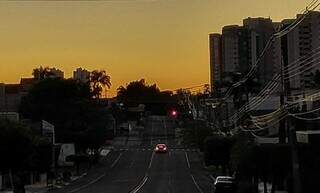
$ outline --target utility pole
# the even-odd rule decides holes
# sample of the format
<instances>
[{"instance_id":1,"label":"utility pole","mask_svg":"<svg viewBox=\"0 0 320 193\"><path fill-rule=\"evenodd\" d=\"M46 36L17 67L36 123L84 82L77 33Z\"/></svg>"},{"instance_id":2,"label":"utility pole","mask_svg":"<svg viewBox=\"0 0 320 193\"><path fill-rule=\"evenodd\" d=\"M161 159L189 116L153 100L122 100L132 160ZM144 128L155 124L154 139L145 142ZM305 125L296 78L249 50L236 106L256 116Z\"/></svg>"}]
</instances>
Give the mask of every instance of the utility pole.
<instances>
[{"instance_id":1,"label":"utility pole","mask_svg":"<svg viewBox=\"0 0 320 193\"><path fill-rule=\"evenodd\" d=\"M281 84L280 101L280 107L283 107L285 104L285 97L286 93L285 88L284 75L283 54L282 56L281 54L280 76L281 74ZM279 130L279 143L283 143L282 144L286 143L286 119L282 119L281 121L280 119Z\"/></svg>"},{"instance_id":2,"label":"utility pole","mask_svg":"<svg viewBox=\"0 0 320 193\"><path fill-rule=\"evenodd\" d=\"M297 141L296 134L295 123L293 122L292 121L293 118L289 116L288 127L289 127L288 129L290 133L288 134L290 146L292 163L292 176L293 192L296 193L301 193L302 191L301 179L300 174L300 167L298 155ZM291 123L293 124L290 124Z\"/></svg>"},{"instance_id":3,"label":"utility pole","mask_svg":"<svg viewBox=\"0 0 320 193\"><path fill-rule=\"evenodd\" d=\"M286 135L288 138L288 142L290 146L291 157L292 167L292 184L293 192L296 193L301 193L302 188L301 184L300 171L300 167L299 163L298 154L297 144L295 123L293 122L291 116L290 118L290 114L287 119L283 119L280 121L279 134L279 143L286 143ZM284 80L284 73L288 74L287 69L285 73L284 70L284 57L283 53L287 53L286 47L282 47L281 51L281 63L280 67L281 79L281 86L280 103L282 107L285 105L285 98L289 97L288 96L288 93L292 93L290 91L290 79L288 84L286 84ZM281 45L286 45L288 40L286 34L285 36L281 38ZM285 66L288 67L288 60L286 56L286 61Z\"/></svg>"}]
</instances>

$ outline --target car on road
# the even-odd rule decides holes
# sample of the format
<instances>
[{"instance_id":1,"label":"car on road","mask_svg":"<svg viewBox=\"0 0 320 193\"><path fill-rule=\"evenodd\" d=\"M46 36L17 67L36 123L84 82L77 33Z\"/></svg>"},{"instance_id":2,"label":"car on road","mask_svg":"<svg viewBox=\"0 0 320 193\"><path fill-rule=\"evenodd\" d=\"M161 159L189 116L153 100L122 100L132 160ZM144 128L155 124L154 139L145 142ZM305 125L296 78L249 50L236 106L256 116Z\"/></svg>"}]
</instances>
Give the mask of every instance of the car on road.
<instances>
[{"instance_id":1,"label":"car on road","mask_svg":"<svg viewBox=\"0 0 320 193\"><path fill-rule=\"evenodd\" d=\"M166 153L167 152L167 148L166 144L157 144L155 148L155 152L158 153Z\"/></svg>"},{"instance_id":2,"label":"car on road","mask_svg":"<svg viewBox=\"0 0 320 193\"><path fill-rule=\"evenodd\" d=\"M214 193L235 193L236 191L236 184L234 178L229 176L219 176L215 179L214 186Z\"/></svg>"}]
</instances>

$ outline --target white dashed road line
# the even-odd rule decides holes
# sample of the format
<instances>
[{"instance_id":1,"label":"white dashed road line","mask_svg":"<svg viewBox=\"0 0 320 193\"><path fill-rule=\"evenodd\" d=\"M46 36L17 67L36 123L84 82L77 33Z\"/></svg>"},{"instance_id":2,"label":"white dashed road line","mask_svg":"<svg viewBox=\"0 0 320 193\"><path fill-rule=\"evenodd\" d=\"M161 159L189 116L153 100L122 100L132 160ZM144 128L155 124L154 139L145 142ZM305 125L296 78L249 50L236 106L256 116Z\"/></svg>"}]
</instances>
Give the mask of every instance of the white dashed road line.
<instances>
[{"instance_id":1,"label":"white dashed road line","mask_svg":"<svg viewBox=\"0 0 320 193\"><path fill-rule=\"evenodd\" d=\"M97 182L101 179L106 176L106 173L103 173L103 174L99 176L93 180L88 183L81 186L77 188L67 192L68 193L74 193L79 191L85 188L86 188L91 185ZM118 158L115 160L111 166L112 169L116 164L117 164L121 157L123 153L119 154Z\"/></svg>"},{"instance_id":2,"label":"white dashed road line","mask_svg":"<svg viewBox=\"0 0 320 193\"><path fill-rule=\"evenodd\" d=\"M153 158L154 160L154 155L155 153L153 152L150 159L147 171L146 172L144 177L140 183L131 191L129 192L132 193L136 193L140 191L143 186L144 186L148 179L149 179L148 174L149 171L152 166Z\"/></svg>"},{"instance_id":3,"label":"white dashed road line","mask_svg":"<svg viewBox=\"0 0 320 193\"><path fill-rule=\"evenodd\" d=\"M216 179L211 175L208 176L213 180L213 181L214 183Z\"/></svg>"},{"instance_id":4,"label":"white dashed road line","mask_svg":"<svg viewBox=\"0 0 320 193\"><path fill-rule=\"evenodd\" d=\"M149 177L147 176L148 175L144 176L143 180L141 182L136 188L129 192L131 193L135 193L139 192L142 187L144 186L147 181Z\"/></svg>"},{"instance_id":5,"label":"white dashed road line","mask_svg":"<svg viewBox=\"0 0 320 193\"><path fill-rule=\"evenodd\" d=\"M189 170L191 168L189 160L187 153L188 152L184 152L185 154L185 156Z\"/></svg>"},{"instance_id":6,"label":"white dashed road line","mask_svg":"<svg viewBox=\"0 0 320 193\"><path fill-rule=\"evenodd\" d=\"M153 152L151 157L150 160L148 168L149 170L151 168L154 156L155 153Z\"/></svg>"},{"instance_id":7,"label":"white dashed road line","mask_svg":"<svg viewBox=\"0 0 320 193\"><path fill-rule=\"evenodd\" d=\"M105 177L106 174L105 173L101 175L95 179L86 184L79 187L73 190L66 192L69 193L74 193L83 189L95 183L104 177Z\"/></svg>"},{"instance_id":8,"label":"white dashed road line","mask_svg":"<svg viewBox=\"0 0 320 193\"><path fill-rule=\"evenodd\" d=\"M205 193L203 191L198 184L195 179L193 175L191 174L190 173L191 179L192 177L193 183L194 183L196 187L199 192L200 193Z\"/></svg>"},{"instance_id":9,"label":"white dashed road line","mask_svg":"<svg viewBox=\"0 0 320 193\"><path fill-rule=\"evenodd\" d=\"M116 160L115 160L111 166L112 169L118 162L123 154L124 153L120 153Z\"/></svg>"}]
</instances>

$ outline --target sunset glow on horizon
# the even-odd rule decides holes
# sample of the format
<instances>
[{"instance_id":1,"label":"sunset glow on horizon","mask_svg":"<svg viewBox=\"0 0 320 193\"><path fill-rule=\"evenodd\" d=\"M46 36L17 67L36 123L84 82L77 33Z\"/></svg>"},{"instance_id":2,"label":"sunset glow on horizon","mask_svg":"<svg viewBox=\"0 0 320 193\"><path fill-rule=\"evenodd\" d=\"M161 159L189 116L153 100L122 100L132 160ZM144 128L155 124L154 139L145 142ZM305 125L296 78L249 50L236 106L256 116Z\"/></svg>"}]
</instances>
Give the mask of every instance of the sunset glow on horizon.
<instances>
[{"instance_id":1,"label":"sunset glow on horizon","mask_svg":"<svg viewBox=\"0 0 320 193\"><path fill-rule=\"evenodd\" d=\"M89 70L101 69L106 70L111 77L112 87L108 95L114 96L118 87L134 80L145 78L148 83L155 83L163 90L168 90L209 83L209 61L208 34L214 32L220 32L223 26L233 24L241 24L243 19L249 17L271 17L273 21L280 21L286 18L295 18L297 13L307 6L310 0L243 0L239 1L229 0L128 0L106 1L0 1L0 83L18 83L21 77L31 77L32 70L40 65L58 68L65 72L65 78L71 77L74 70L79 67Z\"/></svg>"}]
</instances>

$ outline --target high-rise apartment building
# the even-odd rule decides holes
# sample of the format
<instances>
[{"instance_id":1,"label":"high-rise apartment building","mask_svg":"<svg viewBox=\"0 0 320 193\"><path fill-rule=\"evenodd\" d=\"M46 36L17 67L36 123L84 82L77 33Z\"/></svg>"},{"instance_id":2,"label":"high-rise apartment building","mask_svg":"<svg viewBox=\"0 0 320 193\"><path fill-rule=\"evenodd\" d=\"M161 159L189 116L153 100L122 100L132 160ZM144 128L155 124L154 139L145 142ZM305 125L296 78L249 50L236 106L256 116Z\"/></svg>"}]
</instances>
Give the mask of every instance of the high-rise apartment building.
<instances>
[{"instance_id":1,"label":"high-rise apartment building","mask_svg":"<svg viewBox=\"0 0 320 193\"><path fill-rule=\"evenodd\" d=\"M289 71L290 80L289 85L291 90L301 90L308 89L313 87L313 75L316 70L320 70L320 65L316 65L312 66L313 64L320 63L319 55L315 55L312 57L308 57L311 56L314 50L320 47L320 12L313 11L308 14L298 26L282 38L282 46L284 62L285 65L290 66L295 62L300 59L309 58L308 60L303 60L303 62L299 62L299 66L296 66L293 71ZM288 26L296 20L293 19L287 19L282 21L282 27L284 28ZM305 16L300 14L297 15L297 19Z\"/></svg>"},{"instance_id":2,"label":"high-rise apartment building","mask_svg":"<svg viewBox=\"0 0 320 193\"><path fill-rule=\"evenodd\" d=\"M81 82L86 83L89 81L90 77L90 72L86 70L81 68L77 68L73 73L73 79Z\"/></svg>"},{"instance_id":3,"label":"high-rise apartment building","mask_svg":"<svg viewBox=\"0 0 320 193\"><path fill-rule=\"evenodd\" d=\"M221 34L214 33L209 35L210 59L210 80L211 90L212 92L216 91L217 84L221 83L222 79L223 68L222 59L222 43Z\"/></svg>"},{"instance_id":4,"label":"high-rise apartment building","mask_svg":"<svg viewBox=\"0 0 320 193\"><path fill-rule=\"evenodd\" d=\"M239 73L243 75L247 73L250 68L251 64L250 41L250 30L247 29L241 26L235 25L231 25L223 27L222 32L222 55L224 67L223 69L224 73L223 78L224 76L224 82L228 82L232 81L232 75L235 73Z\"/></svg>"},{"instance_id":5,"label":"high-rise apartment building","mask_svg":"<svg viewBox=\"0 0 320 193\"><path fill-rule=\"evenodd\" d=\"M258 59L268 42L271 36L280 29L284 29L295 21L295 19L286 19L281 22L274 22L269 18L247 18L243 20L243 26L231 25L223 27L222 34L210 34L210 54L211 80L212 86L217 80L221 81L222 85L231 81L234 73L245 75L253 65L257 63ZM275 38L266 52L257 65L257 69L255 75L256 80L263 86L272 79L274 75L280 72L281 62L285 67L300 59L313 55L315 49L320 48L320 12L316 11L312 11L306 15L297 14L297 19L304 17L303 21L287 34L281 38ZM287 86L294 90L308 89L313 86L313 76L316 70L320 70L320 65L313 65L320 62L319 55L315 55L304 61L299 63L300 67L296 67L293 71L288 72L291 80L287 82ZM217 45L221 43L221 48ZM285 68L285 74L287 73Z\"/></svg>"},{"instance_id":6,"label":"high-rise apartment building","mask_svg":"<svg viewBox=\"0 0 320 193\"><path fill-rule=\"evenodd\" d=\"M231 73L236 72L240 70L239 65L239 57L240 59L239 52L239 37L238 33L239 33L241 27L237 25L230 25L232 26L227 26L223 27L222 32L222 55L224 66L224 75L225 81L229 80Z\"/></svg>"},{"instance_id":7,"label":"high-rise apartment building","mask_svg":"<svg viewBox=\"0 0 320 193\"><path fill-rule=\"evenodd\" d=\"M243 20L243 26L231 25L223 27L222 34L210 34L210 55L211 77L211 83L212 85L220 78L222 85L226 85L231 82L233 82L232 78L234 74L239 74L243 76L248 73L252 66L256 64L258 59L268 42L270 38L276 31L276 29L280 27L280 23L273 23L270 18L248 18ZM258 64L257 70L254 78L262 85L263 85L272 79L275 74L279 71L281 63L281 39L277 39L272 42L269 49L261 59ZM212 57L216 55L221 57L221 61L216 58L220 57ZM221 42L221 49L216 45Z\"/></svg>"},{"instance_id":8,"label":"high-rise apartment building","mask_svg":"<svg viewBox=\"0 0 320 193\"><path fill-rule=\"evenodd\" d=\"M256 64L259 57L263 51L269 40L271 36L275 33L276 29L274 28L278 27L278 23L273 23L270 18L264 18L258 17L260 18L248 18L243 20L243 26L250 31L250 52L251 57L249 58L251 61L251 65ZM272 43L270 47L262 58L258 64L257 73L257 78L261 84L264 84L271 80L275 73L279 71L281 62L281 42L279 39L275 39Z\"/></svg>"}]
</instances>

